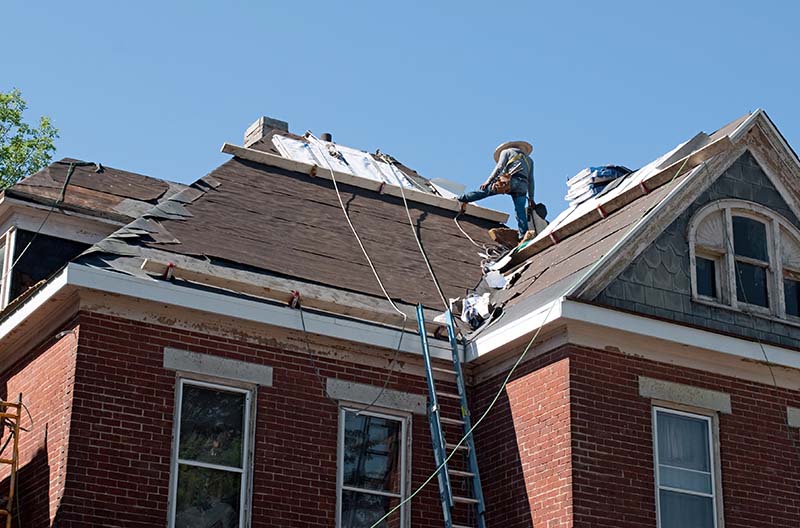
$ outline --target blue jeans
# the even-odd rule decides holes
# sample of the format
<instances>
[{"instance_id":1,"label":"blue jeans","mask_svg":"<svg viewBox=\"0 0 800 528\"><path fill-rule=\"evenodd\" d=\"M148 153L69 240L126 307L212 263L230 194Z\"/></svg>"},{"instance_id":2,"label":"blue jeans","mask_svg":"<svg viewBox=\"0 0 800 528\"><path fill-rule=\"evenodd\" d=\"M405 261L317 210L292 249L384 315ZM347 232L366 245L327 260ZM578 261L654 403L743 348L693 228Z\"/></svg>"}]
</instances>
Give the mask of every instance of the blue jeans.
<instances>
[{"instance_id":1,"label":"blue jeans","mask_svg":"<svg viewBox=\"0 0 800 528\"><path fill-rule=\"evenodd\" d=\"M526 211L527 199L527 195L523 194L512 194L511 196L514 206L520 239L522 238L528 230L528 221ZM458 201L467 203L477 201L496 194L488 187L484 190L477 190L465 193L457 198Z\"/></svg>"}]
</instances>

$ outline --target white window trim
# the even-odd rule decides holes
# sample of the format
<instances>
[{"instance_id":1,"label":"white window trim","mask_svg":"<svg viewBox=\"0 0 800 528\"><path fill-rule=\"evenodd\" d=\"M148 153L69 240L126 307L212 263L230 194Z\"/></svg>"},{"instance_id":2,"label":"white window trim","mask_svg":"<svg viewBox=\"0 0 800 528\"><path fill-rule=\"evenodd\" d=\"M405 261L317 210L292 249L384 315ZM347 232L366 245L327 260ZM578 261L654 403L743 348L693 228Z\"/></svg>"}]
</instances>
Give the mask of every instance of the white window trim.
<instances>
[{"instance_id":1,"label":"white window trim","mask_svg":"<svg viewBox=\"0 0 800 528\"><path fill-rule=\"evenodd\" d=\"M2 250L4 253L3 265L0 271L0 309L5 308L9 304L11 274L10 271L12 264L13 257L15 249L16 231L16 227L12 226L4 233L0 237L0 244L3 244Z\"/></svg>"},{"instance_id":2,"label":"white window trim","mask_svg":"<svg viewBox=\"0 0 800 528\"><path fill-rule=\"evenodd\" d=\"M362 411L363 406L341 403L339 408L337 450L336 518L335 523L336 528L341 528L342 504L342 491L347 490L372 493L380 495L404 499L408 496L409 490L411 465L409 462L411 454L411 414L387 409L373 409ZM401 480L400 487L401 491L400 495L370 490L363 490L343 485L343 480L345 417L346 412L360 413L401 422L401 437L400 469ZM410 527L411 510L409 502L400 508L400 526L404 528Z\"/></svg>"},{"instance_id":3,"label":"white window trim","mask_svg":"<svg viewBox=\"0 0 800 528\"><path fill-rule=\"evenodd\" d=\"M724 528L724 509L722 499L721 473L718 413L711 411L667 402L663 403L653 401L651 417L652 421L652 436L655 496L656 502L656 515L657 527L661 528L661 516L660 493L661 489L692 495L708 497L709 495L660 485L658 455L657 412L664 412L708 421L709 433L708 438L709 446L711 485L712 492L711 496L714 513L714 528Z\"/></svg>"},{"instance_id":4,"label":"white window trim","mask_svg":"<svg viewBox=\"0 0 800 528\"><path fill-rule=\"evenodd\" d=\"M711 306L750 314L767 319L800 326L800 318L787 315L785 311L784 278L784 271L779 243L782 228L800 241L800 232L789 220L769 209L753 202L734 199L724 199L710 203L699 210L692 219L689 225L690 275L692 301ZM765 224L766 230L768 255L770 259L767 269L767 291L769 299L769 307L745 303L737 299L735 262L738 260L746 262L750 260L744 257L736 257L733 253L733 234L732 219L733 215L751 218ZM724 254L717 256L715 271L718 277L716 298L699 295L697 289L696 256L708 258L719 252L701 246L697 247L696 231L706 217L717 212L723 212L727 240L723 242Z\"/></svg>"},{"instance_id":5,"label":"white window trim","mask_svg":"<svg viewBox=\"0 0 800 528\"><path fill-rule=\"evenodd\" d=\"M175 406L173 424L172 453L170 467L169 497L168 504L168 528L174 528L175 524L178 463L182 464L241 473L239 528L249 527L251 523L251 511L253 460L253 440L255 428L255 386L225 382L213 382L179 375L176 380ZM187 384L229 392L235 392L245 394L245 411L243 437L243 468L236 468L194 461L188 461L180 460L178 456L180 441L180 424L183 388Z\"/></svg>"}]
</instances>

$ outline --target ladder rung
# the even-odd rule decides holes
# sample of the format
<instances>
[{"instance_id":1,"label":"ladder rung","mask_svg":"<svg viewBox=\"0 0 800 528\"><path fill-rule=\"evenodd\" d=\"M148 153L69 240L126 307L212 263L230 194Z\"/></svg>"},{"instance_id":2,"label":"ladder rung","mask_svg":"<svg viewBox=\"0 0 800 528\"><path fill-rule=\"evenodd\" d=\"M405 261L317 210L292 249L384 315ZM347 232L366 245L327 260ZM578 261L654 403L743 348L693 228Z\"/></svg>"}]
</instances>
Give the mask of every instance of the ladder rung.
<instances>
[{"instance_id":1,"label":"ladder rung","mask_svg":"<svg viewBox=\"0 0 800 528\"><path fill-rule=\"evenodd\" d=\"M446 444L447 451L451 451L455 448L456 444L448 444L450 443ZM457 450L461 450L468 451L469 447L466 445L461 444L463 445L458 446Z\"/></svg>"},{"instance_id":2,"label":"ladder rung","mask_svg":"<svg viewBox=\"0 0 800 528\"><path fill-rule=\"evenodd\" d=\"M18 414L14 413L0 413L0 418L7 418L14 419L18 419Z\"/></svg>"},{"instance_id":3,"label":"ladder rung","mask_svg":"<svg viewBox=\"0 0 800 528\"><path fill-rule=\"evenodd\" d=\"M14 460L12 459L0 459L0 464L14 464Z\"/></svg>"},{"instance_id":4,"label":"ladder rung","mask_svg":"<svg viewBox=\"0 0 800 528\"><path fill-rule=\"evenodd\" d=\"M0 407L12 407L16 408L20 407L20 404L18 403L2 401L0 401Z\"/></svg>"},{"instance_id":5,"label":"ladder rung","mask_svg":"<svg viewBox=\"0 0 800 528\"><path fill-rule=\"evenodd\" d=\"M463 497L453 496L454 503L455 502L456 502L468 504L477 504L478 500L473 498Z\"/></svg>"},{"instance_id":6,"label":"ladder rung","mask_svg":"<svg viewBox=\"0 0 800 528\"><path fill-rule=\"evenodd\" d=\"M446 392L437 391L437 396L454 399L459 399L460 401L461 397L459 394Z\"/></svg>"},{"instance_id":7,"label":"ladder rung","mask_svg":"<svg viewBox=\"0 0 800 528\"><path fill-rule=\"evenodd\" d=\"M5 516L11 515L9 511L2 509L0 509L0 515L7 515Z\"/></svg>"},{"instance_id":8,"label":"ladder rung","mask_svg":"<svg viewBox=\"0 0 800 528\"><path fill-rule=\"evenodd\" d=\"M454 425L464 425L464 421L463 420L444 417L439 417L440 421L443 423Z\"/></svg>"},{"instance_id":9,"label":"ladder rung","mask_svg":"<svg viewBox=\"0 0 800 528\"><path fill-rule=\"evenodd\" d=\"M445 368L437 367L431 367L433 371L454 376L457 374L454 370Z\"/></svg>"},{"instance_id":10,"label":"ladder rung","mask_svg":"<svg viewBox=\"0 0 800 528\"><path fill-rule=\"evenodd\" d=\"M461 477L469 478L474 477L475 474L473 472L451 469L447 468L450 475Z\"/></svg>"}]
</instances>

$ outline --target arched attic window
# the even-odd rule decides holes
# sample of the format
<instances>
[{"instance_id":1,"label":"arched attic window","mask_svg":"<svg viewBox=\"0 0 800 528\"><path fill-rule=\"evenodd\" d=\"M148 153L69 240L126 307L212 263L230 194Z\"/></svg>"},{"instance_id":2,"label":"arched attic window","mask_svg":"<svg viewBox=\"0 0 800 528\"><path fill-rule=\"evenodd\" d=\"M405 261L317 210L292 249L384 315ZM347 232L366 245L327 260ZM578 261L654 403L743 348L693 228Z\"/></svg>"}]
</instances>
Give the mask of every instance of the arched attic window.
<instances>
[{"instance_id":1,"label":"arched attic window","mask_svg":"<svg viewBox=\"0 0 800 528\"><path fill-rule=\"evenodd\" d=\"M785 318L797 318L800 322L800 232L787 220L775 212L754 203L737 200L720 200L701 209L692 220L689 233L692 291L694 300Z\"/></svg>"}]
</instances>

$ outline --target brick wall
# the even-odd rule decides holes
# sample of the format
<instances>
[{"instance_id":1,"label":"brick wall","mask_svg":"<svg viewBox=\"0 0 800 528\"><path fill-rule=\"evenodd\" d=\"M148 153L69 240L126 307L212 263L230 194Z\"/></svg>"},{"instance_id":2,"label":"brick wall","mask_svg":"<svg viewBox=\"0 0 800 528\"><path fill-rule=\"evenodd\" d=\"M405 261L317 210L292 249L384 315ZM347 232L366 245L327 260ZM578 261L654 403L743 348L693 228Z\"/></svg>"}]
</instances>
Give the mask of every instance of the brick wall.
<instances>
[{"instance_id":1,"label":"brick wall","mask_svg":"<svg viewBox=\"0 0 800 528\"><path fill-rule=\"evenodd\" d=\"M732 414L719 414L722 484L726 528L797 527L800 523L800 431L786 427L786 406L800 407L800 393L705 372L628 356L614 352L567 346L522 365L489 417L475 434L490 524L512 527L562 527L623 528L656 527L651 401L639 395L639 375L727 393L731 396ZM503 379L499 376L474 387L472 408L475 415L481 414Z\"/></svg>"},{"instance_id":2,"label":"brick wall","mask_svg":"<svg viewBox=\"0 0 800 528\"><path fill-rule=\"evenodd\" d=\"M561 352L555 352L525 363L518 370L490 414L476 431L476 445L487 508L487 522L490 526L564 528L572 525L571 492L570 390L569 385L570 360ZM504 379L504 374L476 386L473 391L471 406L475 420L483 413Z\"/></svg>"},{"instance_id":3,"label":"brick wall","mask_svg":"<svg viewBox=\"0 0 800 528\"><path fill-rule=\"evenodd\" d=\"M335 520L338 408L324 396L309 357L269 345L259 345L83 312L77 365L67 496L63 504L63 526L109 526L139 527L164 526L167 515L170 451L174 407L175 373L162 368L163 349L167 346L244 361L273 366L273 387L259 388L256 405L253 511L253 527L331 527ZM425 416L415 415L412 420L412 485L419 485L434 469L430 446L430 434ZM388 371L320 358L316 360L322 376L381 386ZM441 512L435 480L412 503L412 522L415 527L442 527ZM396 373L389 384L389 389L426 394L425 379Z\"/></svg>"},{"instance_id":4,"label":"brick wall","mask_svg":"<svg viewBox=\"0 0 800 528\"><path fill-rule=\"evenodd\" d=\"M65 485L69 430L69 417L72 404L72 391L79 326L73 320L60 330L72 331L59 339L49 340L8 367L0 375L0 399L16 402L20 392L30 413L30 418L24 410L21 425L27 429L20 434L20 462L18 474L17 497L14 506L19 505L13 526L40 527L50 526L57 517ZM0 479L3 483L3 496L7 496L9 467L5 465L0 468ZM12 447L10 443L2 457L10 457ZM8 439L5 431L0 446Z\"/></svg>"},{"instance_id":5,"label":"brick wall","mask_svg":"<svg viewBox=\"0 0 800 528\"><path fill-rule=\"evenodd\" d=\"M732 414L719 414L722 483L726 528L795 527L800 525L800 435L797 429L788 430L786 423L786 405L800 407L800 393L696 370L664 364L606 351L572 348L570 352L573 432L573 470L575 526L612 527L656 526L652 438L651 401L638 395L638 375L724 392L731 396Z\"/></svg>"}]
</instances>

